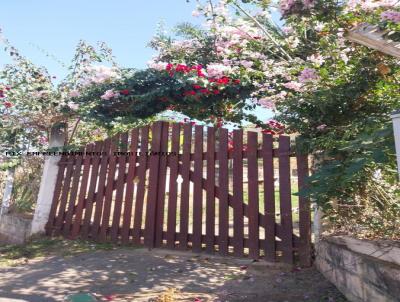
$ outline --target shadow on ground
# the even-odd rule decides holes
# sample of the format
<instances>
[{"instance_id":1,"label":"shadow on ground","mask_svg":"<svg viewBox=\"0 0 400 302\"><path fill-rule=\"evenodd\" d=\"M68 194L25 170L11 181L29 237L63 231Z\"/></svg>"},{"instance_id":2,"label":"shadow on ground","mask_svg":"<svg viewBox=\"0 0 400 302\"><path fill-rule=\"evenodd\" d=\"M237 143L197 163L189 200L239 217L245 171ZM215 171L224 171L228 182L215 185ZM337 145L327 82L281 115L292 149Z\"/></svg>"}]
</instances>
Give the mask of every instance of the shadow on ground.
<instances>
[{"instance_id":1,"label":"shadow on ground","mask_svg":"<svg viewBox=\"0 0 400 302\"><path fill-rule=\"evenodd\" d=\"M177 289L181 292L176 297L176 301L228 301L232 302L241 301L291 302L306 301L346 301L337 290L314 269L292 270L286 267L272 266L262 262L253 263L249 260L229 258L210 257L206 255L196 255L189 253L177 253L165 250L153 250L126 248L119 248L107 251L95 251L66 257L55 256L32 260L14 267L0 268L0 302L25 301L34 302L63 301L64 297L72 293L84 292L93 293L102 301L150 301L171 287Z\"/></svg>"}]
</instances>

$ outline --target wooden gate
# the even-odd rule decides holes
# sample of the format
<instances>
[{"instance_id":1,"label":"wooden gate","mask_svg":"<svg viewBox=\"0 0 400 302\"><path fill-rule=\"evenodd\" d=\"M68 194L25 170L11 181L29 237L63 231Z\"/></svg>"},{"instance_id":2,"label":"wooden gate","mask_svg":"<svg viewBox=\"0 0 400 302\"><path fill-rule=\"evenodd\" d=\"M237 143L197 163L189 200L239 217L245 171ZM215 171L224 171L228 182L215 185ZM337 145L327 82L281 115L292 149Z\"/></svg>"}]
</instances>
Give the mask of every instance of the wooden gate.
<instances>
[{"instance_id":1,"label":"wooden gate","mask_svg":"<svg viewBox=\"0 0 400 302\"><path fill-rule=\"evenodd\" d=\"M255 259L262 257L269 261L279 261L293 263L297 256L302 266L309 266L311 261L310 206L308 199L291 195L304 185L304 180L308 173L308 156L291 152L290 137L281 135L276 142L271 135L248 131L245 136L242 130L235 130L230 134L227 129L165 122L157 122L152 125L133 130L102 141L90 144L78 152L70 152L62 157L47 228L48 235L62 235L68 238L90 238L101 242L105 241L120 242L124 244L142 244L149 248L165 246L169 248L190 249L196 252L204 251L223 255L248 256Z\"/></svg>"}]
</instances>

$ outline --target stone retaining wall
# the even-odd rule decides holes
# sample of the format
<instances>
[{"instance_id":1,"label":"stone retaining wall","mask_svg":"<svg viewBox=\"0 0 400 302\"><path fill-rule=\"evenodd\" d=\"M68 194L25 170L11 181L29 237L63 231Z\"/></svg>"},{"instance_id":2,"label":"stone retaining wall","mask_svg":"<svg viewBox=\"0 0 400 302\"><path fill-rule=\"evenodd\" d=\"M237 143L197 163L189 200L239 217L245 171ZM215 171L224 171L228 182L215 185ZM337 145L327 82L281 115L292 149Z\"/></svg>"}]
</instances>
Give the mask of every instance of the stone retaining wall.
<instances>
[{"instance_id":1,"label":"stone retaining wall","mask_svg":"<svg viewBox=\"0 0 400 302\"><path fill-rule=\"evenodd\" d=\"M400 246L399 242L385 241L372 241L360 240L345 236L324 237L316 246L317 251L315 264L319 271L329 280L352 302L391 302L400 301Z\"/></svg>"},{"instance_id":2,"label":"stone retaining wall","mask_svg":"<svg viewBox=\"0 0 400 302\"><path fill-rule=\"evenodd\" d=\"M14 214L5 214L0 216L0 244L21 244L25 242L29 238L31 229L32 219L24 217Z\"/></svg>"}]
</instances>

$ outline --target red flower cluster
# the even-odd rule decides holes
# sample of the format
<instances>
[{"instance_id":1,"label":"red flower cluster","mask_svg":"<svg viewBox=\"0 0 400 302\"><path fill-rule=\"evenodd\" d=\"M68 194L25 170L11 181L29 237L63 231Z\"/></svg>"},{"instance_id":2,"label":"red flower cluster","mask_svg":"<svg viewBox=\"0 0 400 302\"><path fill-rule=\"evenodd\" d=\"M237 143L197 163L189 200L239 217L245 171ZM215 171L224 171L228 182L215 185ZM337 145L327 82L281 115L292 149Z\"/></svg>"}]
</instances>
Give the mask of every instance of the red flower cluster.
<instances>
[{"instance_id":1,"label":"red flower cluster","mask_svg":"<svg viewBox=\"0 0 400 302\"><path fill-rule=\"evenodd\" d=\"M270 120L266 123L270 128L275 129L282 130L286 127L284 125L279 122L275 120Z\"/></svg>"},{"instance_id":2,"label":"red flower cluster","mask_svg":"<svg viewBox=\"0 0 400 302\"><path fill-rule=\"evenodd\" d=\"M190 91L185 91L183 94L183 96L191 96L196 95L196 91L192 90L188 90Z\"/></svg>"},{"instance_id":3,"label":"red flower cluster","mask_svg":"<svg viewBox=\"0 0 400 302\"><path fill-rule=\"evenodd\" d=\"M268 125L270 129L266 129L262 130L262 133L267 134L275 135L276 134L282 134L285 127L284 125L275 120L270 120L266 122L266 125Z\"/></svg>"},{"instance_id":4,"label":"red flower cluster","mask_svg":"<svg viewBox=\"0 0 400 302\"><path fill-rule=\"evenodd\" d=\"M127 89L123 89L125 90L121 90L120 93L120 94L125 95L127 95L131 92Z\"/></svg>"},{"instance_id":5,"label":"red flower cluster","mask_svg":"<svg viewBox=\"0 0 400 302\"><path fill-rule=\"evenodd\" d=\"M196 90L189 90L184 92L183 95L184 96L194 96L200 93L201 94L207 95L212 94L216 94L214 95L220 94L220 91L217 89L212 90L212 91L206 88L204 88L198 85L193 85L192 87Z\"/></svg>"},{"instance_id":6,"label":"red flower cluster","mask_svg":"<svg viewBox=\"0 0 400 302\"><path fill-rule=\"evenodd\" d=\"M9 108L13 106L14 105L10 102L7 101L2 104L7 108Z\"/></svg>"},{"instance_id":7,"label":"red flower cluster","mask_svg":"<svg viewBox=\"0 0 400 302\"><path fill-rule=\"evenodd\" d=\"M218 85L225 85L233 83L234 84L240 84L240 79L233 79L229 77L225 76L222 77L217 79L213 78L211 78L210 77L209 82L213 82L217 84Z\"/></svg>"},{"instance_id":8,"label":"red flower cluster","mask_svg":"<svg viewBox=\"0 0 400 302\"><path fill-rule=\"evenodd\" d=\"M266 129L262 130L263 135L264 134L269 134L274 135L277 133L275 131L267 129Z\"/></svg>"},{"instance_id":9,"label":"red flower cluster","mask_svg":"<svg viewBox=\"0 0 400 302\"><path fill-rule=\"evenodd\" d=\"M201 77L205 77L205 76L202 71L203 66L201 65L189 66L182 64L177 64L175 67L173 64L169 63L168 65L167 63L166 69L169 73L171 77L172 76L176 73L174 72L183 73L188 73L194 71L196 71L198 76Z\"/></svg>"}]
</instances>

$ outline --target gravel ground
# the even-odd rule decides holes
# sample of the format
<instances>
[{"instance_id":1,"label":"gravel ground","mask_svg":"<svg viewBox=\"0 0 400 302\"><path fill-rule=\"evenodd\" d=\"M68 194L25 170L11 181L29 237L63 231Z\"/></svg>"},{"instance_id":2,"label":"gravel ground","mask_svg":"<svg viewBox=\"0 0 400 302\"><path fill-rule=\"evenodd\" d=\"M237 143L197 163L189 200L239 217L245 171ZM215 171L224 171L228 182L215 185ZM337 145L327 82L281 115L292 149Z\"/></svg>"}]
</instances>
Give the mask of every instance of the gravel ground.
<instances>
[{"instance_id":1,"label":"gravel ground","mask_svg":"<svg viewBox=\"0 0 400 302\"><path fill-rule=\"evenodd\" d=\"M115 248L111 250L96 250L92 252L85 252L70 256L49 256L26 260L16 266L0 267L0 302L8 302L27 301L31 302L64 301L66 296L77 293L90 293L100 301L169 301L193 301L197 302L216 301L236 302L243 301L289 302L310 301L314 302L321 301L337 302L347 300L324 277L313 268L307 269L293 269L286 266L269 264L265 262L253 262L245 259L225 258L163 250L153 250L126 248ZM159 298L166 293L163 300Z\"/></svg>"}]
</instances>

